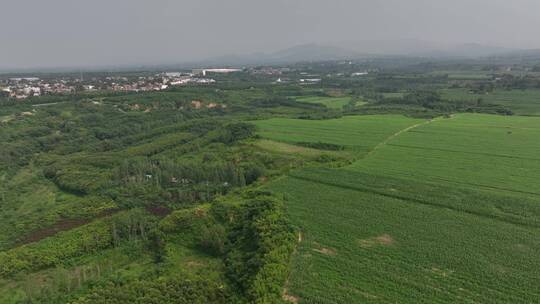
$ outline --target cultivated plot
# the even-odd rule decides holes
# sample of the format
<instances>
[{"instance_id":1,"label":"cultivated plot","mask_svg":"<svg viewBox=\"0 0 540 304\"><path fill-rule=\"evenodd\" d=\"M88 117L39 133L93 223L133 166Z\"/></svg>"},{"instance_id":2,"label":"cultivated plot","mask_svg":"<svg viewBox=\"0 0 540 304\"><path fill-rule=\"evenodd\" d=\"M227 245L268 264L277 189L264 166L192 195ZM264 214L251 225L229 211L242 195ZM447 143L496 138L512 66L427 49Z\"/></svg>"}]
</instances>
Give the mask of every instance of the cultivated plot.
<instances>
[{"instance_id":1,"label":"cultivated plot","mask_svg":"<svg viewBox=\"0 0 540 304\"><path fill-rule=\"evenodd\" d=\"M448 182L489 189L496 189L533 195L540 195L538 180L540 176L540 140L540 119L529 117L515 117L469 114L459 114L450 119L438 119L409 130L387 142L383 147L350 167L355 170L416 179L421 181Z\"/></svg>"},{"instance_id":2,"label":"cultivated plot","mask_svg":"<svg viewBox=\"0 0 540 304\"><path fill-rule=\"evenodd\" d=\"M296 143L324 143L343 146L343 147L365 153L382 141L403 129L426 121L422 119L416 119L398 115L371 115L367 116L347 116L342 118L329 120L307 120L280 118L275 118L267 120L261 120L255 122L259 129L259 134L263 137L272 140L295 144Z\"/></svg>"},{"instance_id":3,"label":"cultivated plot","mask_svg":"<svg viewBox=\"0 0 540 304\"><path fill-rule=\"evenodd\" d=\"M540 247L539 228L526 224L516 224L501 218L486 216L452 208L452 201L447 202L448 206L437 205L440 201L433 202L429 196L410 198L401 189L373 190L370 185L361 185L366 176L358 173L356 177L349 175L342 176L339 170L333 170L335 174L318 172L307 175L313 179L306 179L305 174L277 181L270 188L288 197L288 208L291 219L301 229L298 251L293 260L293 269L288 288L290 294L295 296L303 303L450 303L485 302L488 298L490 303L528 303L536 301L540 295L535 287L540 276L538 254ZM468 197L452 196L454 200L481 203ZM409 189L415 185L404 183L404 189ZM390 180L394 184L400 185L397 180ZM443 192L450 189L438 188Z\"/></svg>"},{"instance_id":4,"label":"cultivated plot","mask_svg":"<svg viewBox=\"0 0 540 304\"><path fill-rule=\"evenodd\" d=\"M349 166L338 169L306 169L294 171L286 178L275 181L267 187L287 197L290 217L300 230L298 251L293 260L293 270L288 287L288 295L296 297L300 303L452 303L460 302L527 303L536 301L540 296L535 284L540 278L540 264L538 260L540 249L540 192L537 181L540 177L540 160L536 154L540 149L540 120L533 117L511 117L470 114L460 114L447 118L410 122L391 132L374 132L364 136L366 155ZM342 143L348 135L352 141L360 131L353 123L340 130L340 124L322 127L311 134L307 125L322 123L291 120L282 120L262 124L262 135L293 143L324 138L328 142ZM396 126L400 118L396 116L370 116L383 124ZM349 117L346 119L363 121L364 117ZM332 137L333 132L343 137ZM375 126L368 130L381 130Z\"/></svg>"}]
</instances>

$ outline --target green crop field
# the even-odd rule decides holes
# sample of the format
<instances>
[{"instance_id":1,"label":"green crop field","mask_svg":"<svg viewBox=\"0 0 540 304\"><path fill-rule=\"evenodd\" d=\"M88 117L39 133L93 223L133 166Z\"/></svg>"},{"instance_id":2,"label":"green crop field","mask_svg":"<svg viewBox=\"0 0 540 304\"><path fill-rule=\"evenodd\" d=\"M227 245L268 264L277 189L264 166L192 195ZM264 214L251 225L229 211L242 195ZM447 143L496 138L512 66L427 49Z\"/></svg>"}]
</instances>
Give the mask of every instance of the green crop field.
<instances>
[{"instance_id":1,"label":"green crop field","mask_svg":"<svg viewBox=\"0 0 540 304\"><path fill-rule=\"evenodd\" d=\"M384 172L385 174L430 181L459 183L464 185L539 195L538 179L540 170L540 158L538 152L540 148L540 119L529 117L519 117L461 114L449 119L441 119L417 127L391 140L385 146L353 165L354 169L366 172Z\"/></svg>"},{"instance_id":2,"label":"green crop field","mask_svg":"<svg viewBox=\"0 0 540 304\"><path fill-rule=\"evenodd\" d=\"M425 189L425 184L401 183L396 179L390 180L389 185L400 185L405 188L371 189L370 176L333 170L309 172L275 182L270 189L287 195L290 218L302 231L298 252L293 259L293 271L290 280L289 293L299 298L301 303L445 303L482 302L488 297L491 303L530 303L539 298L538 289L532 288L540 275L538 225L515 224L503 217L499 218L440 205L429 196L416 193L416 197L411 198L401 192ZM467 192L457 192L450 188L436 188L442 193L451 189L449 198L458 201L468 199ZM511 208L512 198L506 198L508 213L520 210L521 205ZM531 204L538 217L538 208ZM470 204L484 201L469 200ZM376 181L389 181L383 177ZM492 199L487 195L479 199Z\"/></svg>"},{"instance_id":3,"label":"green crop field","mask_svg":"<svg viewBox=\"0 0 540 304\"><path fill-rule=\"evenodd\" d=\"M521 115L536 116L540 116L540 90L535 89L519 90L503 90L499 89L487 94L474 94L465 89L446 89L441 91L443 98L451 100L461 100L474 101L482 98L487 103L503 105L508 107L517 114Z\"/></svg>"},{"instance_id":4,"label":"green crop field","mask_svg":"<svg viewBox=\"0 0 540 304\"><path fill-rule=\"evenodd\" d=\"M372 115L370 116L347 116L342 118L329 120L304 120L280 118L275 118L267 120L260 120L255 122L259 130L262 137L273 140L288 143L302 143L306 142L313 143L321 142L331 144L343 146L347 148L361 153L365 153L380 142L403 129L425 121L421 119L415 119L397 115Z\"/></svg>"},{"instance_id":5,"label":"green crop field","mask_svg":"<svg viewBox=\"0 0 540 304\"><path fill-rule=\"evenodd\" d=\"M422 148L402 146L398 146L391 149L385 149L368 160L357 165L357 169L369 172L384 172L388 174L421 180L426 179L437 182L447 182L463 184L472 186L535 194L539 194L537 176L540 160L529 160L510 158L504 156L477 154L465 152L444 151L432 150L428 148ZM381 168L376 166L385 165Z\"/></svg>"},{"instance_id":6,"label":"green crop field","mask_svg":"<svg viewBox=\"0 0 540 304\"><path fill-rule=\"evenodd\" d=\"M310 129L331 141L332 136L323 130L344 136L353 135L349 140L354 143L357 138L371 138L364 147L370 152L350 166L338 169L303 169L294 171L287 177L271 183L268 188L285 196L291 221L300 228L298 250L293 259L293 266L287 293L302 303L482 303L488 298L490 303L532 303L540 297L535 285L540 276L540 193L537 182L540 177L540 160L536 153L540 150L540 119L532 117L512 117L472 114L459 114L446 119L440 118L430 121L412 120L398 128L404 118L397 116L370 116L388 127L393 124L395 130L377 134L362 134L381 130L372 120L369 127L361 123L365 117L346 117L345 121L357 121L340 131L336 120L329 129L318 122L287 120L259 121L261 136L288 142L299 142L313 140Z\"/></svg>"},{"instance_id":7,"label":"green crop field","mask_svg":"<svg viewBox=\"0 0 540 304\"><path fill-rule=\"evenodd\" d=\"M351 101L351 97L346 97L348 96L342 97L327 97L314 96L310 97L302 97L296 98L296 100L302 102L313 103L322 104L329 108L334 109L341 109ZM358 106L362 103L358 102L357 104Z\"/></svg>"}]
</instances>

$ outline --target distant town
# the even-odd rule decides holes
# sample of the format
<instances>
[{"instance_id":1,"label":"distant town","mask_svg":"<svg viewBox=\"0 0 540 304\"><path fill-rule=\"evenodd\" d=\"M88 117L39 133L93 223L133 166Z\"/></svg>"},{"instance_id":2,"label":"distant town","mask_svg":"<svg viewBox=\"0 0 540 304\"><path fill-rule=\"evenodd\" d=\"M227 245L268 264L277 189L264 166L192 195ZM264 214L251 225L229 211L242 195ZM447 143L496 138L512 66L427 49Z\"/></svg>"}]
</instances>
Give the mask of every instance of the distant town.
<instances>
[{"instance_id":1,"label":"distant town","mask_svg":"<svg viewBox=\"0 0 540 304\"><path fill-rule=\"evenodd\" d=\"M210 85L219 81L228 74L246 75L261 78L264 82L279 83L297 83L301 85L307 85L320 83L325 75L311 71L304 66L300 68L282 67L219 68L202 68L180 71L162 71L158 72L130 73L123 72L113 73L89 72L49 74L43 76L38 75L0 75L0 97L18 100L22 100L32 97L51 95L63 95L99 91L122 92L139 92L160 91L180 86L195 85ZM368 75L367 70L349 72L346 76L353 77ZM343 76L342 72L333 76Z\"/></svg>"},{"instance_id":2,"label":"distant town","mask_svg":"<svg viewBox=\"0 0 540 304\"><path fill-rule=\"evenodd\" d=\"M209 84L217 82L213 79L205 76L209 73L229 73L243 71L240 69L196 69L191 72L166 72L160 73L150 76L138 76L134 78L123 76L118 76L92 77L86 80L81 72L79 77L67 77L42 79L38 77L12 77L0 81L0 87L2 92L2 96L18 99L24 99L34 96L38 96L60 94L69 94L86 91L111 91L134 92L157 91L164 90L172 86L178 86L190 84Z\"/></svg>"}]
</instances>

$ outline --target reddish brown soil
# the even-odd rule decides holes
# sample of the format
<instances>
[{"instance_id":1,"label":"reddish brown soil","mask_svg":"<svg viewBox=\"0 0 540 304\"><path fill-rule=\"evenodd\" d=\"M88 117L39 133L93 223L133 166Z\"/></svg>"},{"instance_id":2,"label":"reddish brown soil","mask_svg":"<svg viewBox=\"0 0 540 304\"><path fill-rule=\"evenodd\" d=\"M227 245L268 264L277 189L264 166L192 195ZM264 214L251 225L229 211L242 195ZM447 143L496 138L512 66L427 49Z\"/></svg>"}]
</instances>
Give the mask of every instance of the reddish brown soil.
<instances>
[{"instance_id":1,"label":"reddish brown soil","mask_svg":"<svg viewBox=\"0 0 540 304\"><path fill-rule=\"evenodd\" d=\"M93 218L83 219L62 219L53 225L45 228L39 229L31 233L22 240L18 245L23 245L40 241L41 240L55 235L60 232L70 230L84 225L96 219L105 217L113 214L119 211L118 209L111 209L101 213Z\"/></svg>"},{"instance_id":2,"label":"reddish brown soil","mask_svg":"<svg viewBox=\"0 0 540 304\"><path fill-rule=\"evenodd\" d=\"M34 231L28 235L19 242L18 246L32 243L37 242L41 240L55 235L63 231L67 231L84 225L89 223L93 220L109 216L119 211L118 209L110 209L92 218L80 219L62 219L57 222L51 226ZM165 217L173 211L171 209L161 206L147 206L146 209L149 213L159 217Z\"/></svg>"},{"instance_id":3,"label":"reddish brown soil","mask_svg":"<svg viewBox=\"0 0 540 304\"><path fill-rule=\"evenodd\" d=\"M146 209L148 212L154 215L162 218L168 215L173 211L167 207L154 205L152 206L147 206Z\"/></svg>"}]
</instances>

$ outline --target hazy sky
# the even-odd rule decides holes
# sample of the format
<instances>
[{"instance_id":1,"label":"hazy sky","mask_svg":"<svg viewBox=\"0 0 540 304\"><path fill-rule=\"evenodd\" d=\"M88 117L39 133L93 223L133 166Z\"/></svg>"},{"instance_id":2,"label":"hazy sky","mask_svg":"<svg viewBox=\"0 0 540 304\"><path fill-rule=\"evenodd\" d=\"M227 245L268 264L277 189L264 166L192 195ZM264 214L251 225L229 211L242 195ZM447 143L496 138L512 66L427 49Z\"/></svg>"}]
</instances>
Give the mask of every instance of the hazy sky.
<instances>
[{"instance_id":1,"label":"hazy sky","mask_svg":"<svg viewBox=\"0 0 540 304\"><path fill-rule=\"evenodd\" d=\"M343 41L414 39L450 43L465 43L472 42L509 47L540 48L540 0L255 0L18 0L0 0L0 68L11 68L169 63L179 63L227 54L243 54L255 52L267 52L307 43L326 44Z\"/></svg>"}]
</instances>

